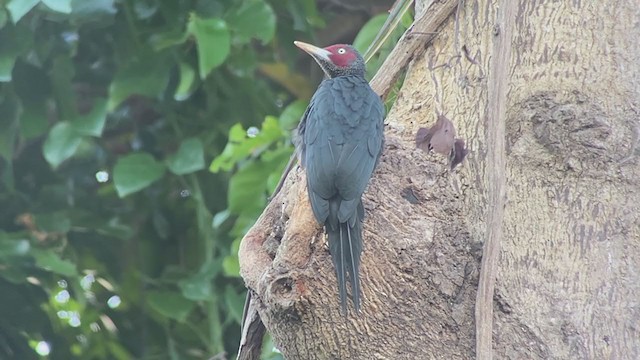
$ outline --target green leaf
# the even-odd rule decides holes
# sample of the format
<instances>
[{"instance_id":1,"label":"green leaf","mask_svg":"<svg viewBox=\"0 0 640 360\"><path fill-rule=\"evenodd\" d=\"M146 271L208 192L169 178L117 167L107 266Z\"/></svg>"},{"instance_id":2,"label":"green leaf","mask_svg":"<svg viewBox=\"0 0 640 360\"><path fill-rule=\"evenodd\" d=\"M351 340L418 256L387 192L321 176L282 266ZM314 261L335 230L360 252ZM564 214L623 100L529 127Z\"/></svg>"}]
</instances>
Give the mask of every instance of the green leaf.
<instances>
[{"instance_id":1,"label":"green leaf","mask_svg":"<svg viewBox=\"0 0 640 360\"><path fill-rule=\"evenodd\" d=\"M114 0L71 0L71 5L72 13L75 19L86 19L94 22L98 22L102 18L116 14L117 10L116 9Z\"/></svg>"},{"instance_id":2,"label":"green leaf","mask_svg":"<svg viewBox=\"0 0 640 360\"><path fill-rule=\"evenodd\" d=\"M121 198L141 190L147 187L162 177L165 171L164 165L155 160L149 153L135 153L119 158L114 168L113 175L113 179L116 190L118 194Z\"/></svg>"},{"instance_id":3,"label":"green leaf","mask_svg":"<svg viewBox=\"0 0 640 360\"><path fill-rule=\"evenodd\" d=\"M225 301L228 309L232 318L235 319L238 324L241 324L242 320L242 316L244 307L245 293L237 293L235 289L231 286L227 286L224 293L225 297Z\"/></svg>"},{"instance_id":4,"label":"green leaf","mask_svg":"<svg viewBox=\"0 0 640 360\"><path fill-rule=\"evenodd\" d=\"M253 38L260 39L264 45L272 40L275 32L276 24L276 16L271 6L262 0L250 0L243 2L241 6L231 11L226 20L233 31L236 40L242 43L246 43Z\"/></svg>"},{"instance_id":5,"label":"green leaf","mask_svg":"<svg viewBox=\"0 0 640 360\"><path fill-rule=\"evenodd\" d=\"M12 257L19 257L27 255L31 247L29 241L25 239L20 239L16 240L10 239L0 239L0 259L4 259Z\"/></svg>"},{"instance_id":6,"label":"green leaf","mask_svg":"<svg viewBox=\"0 0 640 360\"><path fill-rule=\"evenodd\" d=\"M222 153L213 160L210 166L210 171L215 173L221 170L229 171L240 160L245 158L250 155L255 155L261 152L274 142L284 138L285 134L280 126L277 118L268 115L263 123L261 130L253 137L249 137L241 124L234 125L230 130L228 143Z\"/></svg>"},{"instance_id":7,"label":"green leaf","mask_svg":"<svg viewBox=\"0 0 640 360\"><path fill-rule=\"evenodd\" d=\"M177 175L182 175L194 172L202 169L205 167L204 158L204 151L202 142L197 138L189 138L182 142L177 152L168 159L167 164L171 172Z\"/></svg>"},{"instance_id":8,"label":"green leaf","mask_svg":"<svg viewBox=\"0 0 640 360\"><path fill-rule=\"evenodd\" d=\"M12 73L16 60L18 56L28 51L33 46L33 35L28 28L24 26L18 27L10 25L0 30L0 82L8 82L12 80Z\"/></svg>"},{"instance_id":9,"label":"green leaf","mask_svg":"<svg viewBox=\"0 0 640 360\"><path fill-rule=\"evenodd\" d=\"M286 64L282 62L277 62L275 63L263 63L258 67L261 73L270 79L283 87L300 99L310 99L315 91L315 87L312 87L307 78L293 70Z\"/></svg>"},{"instance_id":10,"label":"green leaf","mask_svg":"<svg viewBox=\"0 0 640 360\"><path fill-rule=\"evenodd\" d=\"M0 29L2 29L7 23L8 19L8 15L4 8L0 7Z\"/></svg>"},{"instance_id":11,"label":"green leaf","mask_svg":"<svg viewBox=\"0 0 640 360\"><path fill-rule=\"evenodd\" d=\"M12 283L17 284L25 283L27 277L32 275L31 272L24 268L18 266L14 266L10 265L2 268L0 268L0 276Z\"/></svg>"},{"instance_id":12,"label":"green leaf","mask_svg":"<svg viewBox=\"0 0 640 360\"><path fill-rule=\"evenodd\" d=\"M189 33L180 28L165 32L153 34L150 38L149 41L154 51L158 51L177 45L183 44L189 37Z\"/></svg>"},{"instance_id":13,"label":"green leaf","mask_svg":"<svg viewBox=\"0 0 640 360\"><path fill-rule=\"evenodd\" d=\"M9 13L14 24L16 23L25 15L38 4L40 0L11 0L7 3L6 7Z\"/></svg>"},{"instance_id":14,"label":"green leaf","mask_svg":"<svg viewBox=\"0 0 640 360\"><path fill-rule=\"evenodd\" d=\"M49 271L65 276L73 276L77 275L77 270L75 264L67 260L62 259L59 255L52 250L48 249L32 249L31 252L35 260L37 266L45 270Z\"/></svg>"},{"instance_id":15,"label":"green leaf","mask_svg":"<svg viewBox=\"0 0 640 360\"><path fill-rule=\"evenodd\" d=\"M158 3L154 0L144 0L138 1L133 2L133 9L138 19L143 20L149 19L153 17L158 12L160 7Z\"/></svg>"},{"instance_id":16,"label":"green leaf","mask_svg":"<svg viewBox=\"0 0 640 360\"><path fill-rule=\"evenodd\" d=\"M294 150L292 146L283 146L267 152L263 155L261 159L271 170L271 172L267 179L266 185L268 193L272 194L280 179L287 164L291 158Z\"/></svg>"},{"instance_id":17,"label":"green leaf","mask_svg":"<svg viewBox=\"0 0 640 360\"><path fill-rule=\"evenodd\" d=\"M170 234L170 226L169 222L166 218L161 212L156 210L153 214L152 221L154 229L159 237L162 239L167 239Z\"/></svg>"},{"instance_id":18,"label":"green leaf","mask_svg":"<svg viewBox=\"0 0 640 360\"><path fill-rule=\"evenodd\" d=\"M75 75L75 68L72 60L67 54L56 56L54 60L53 59L51 78L53 89L53 93L56 99L61 118L64 120L69 120L74 119L77 115L77 104L72 82Z\"/></svg>"},{"instance_id":19,"label":"green leaf","mask_svg":"<svg viewBox=\"0 0 640 360\"><path fill-rule=\"evenodd\" d=\"M165 291L149 291L147 299L150 307L165 317L177 320L177 321L184 322L193 309L195 305L193 302L185 298L180 293Z\"/></svg>"},{"instance_id":20,"label":"green leaf","mask_svg":"<svg viewBox=\"0 0 640 360\"><path fill-rule=\"evenodd\" d=\"M185 298L195 301L202 301L209 300L212 295L212 290L210 282L197 277L193 277L179 282L179 286Z\"/></svg>"},{"instance_id":21,"label":"green leaf","mask_svg":"<svg viewBox=\"0 0 640 360\"><path fill-rule=\"evenodd\" d=\"M177 101L182 101L187 100L196 88L197 83L196 79L197 79L195 71L188 63L181 62L179 66L180 77L180 81L173 98Z\"/></svg>"},{"instance_id":22,"label":"green leaf","mask_svg":"<svg viewBox=\"0 0 640 360\"><path fill-rule=\"evenodd\" d=\"M134 358L133 356L124 346L117 342L113 341L108 341L110 342L106 342L106 344L108 348L110 353L113 357L116 360L126 360Z\"/></svg>"},{"instance_id":23,"label":"green leaf","mask_svg":"<svg viewBox=\"0 0 640 360\"><path fill-rule=\"evenodd\" d=\"M69 14L72 12L71 4L71 0L41 0L43 4L44 4L52 10L60 13Z\"/></svg>"},{"instance_id":24,"label":"green leaf","mask_svg":"<svg viewBox=\"0 0 640 360\"><path fill-rule=\"evenodd\" d=\"M46 111L45 104L31 104L24 108L20 117L20 126L21 136L27 139L32 139L41 136L48 130L49 126Z\"/></svg>"},{"instance_id":25,"label":"green leaf","mask_svg":"<svg viewBox=\"0 0 640 360\"><path fill-rule=\"evenodd\" d=\"M327 27L325 21L321 16L319 16L315 0L287 0L287 8L290 14L293 18L293 29L302 32L309 32L313 29L310 27L321 28Z\"/></svg>"},{"instance_id":26,"label":"green leaf","mask_svg":"<svg viewBox=\"0 0 640 360\"><path fill-rule=\"evenodd\" d=\"M277 350L276 346L273 341L272 337L267 333L263 341L262 350L259 358L262 360L285 360L282 354Z\"/></svg>"},{"instance_id":27,"label":"green leaf","mask_svg":"<svg viewBox=\"0 0 640 360\"><path fill-rule=\"evenodd\" d=\"M212 284L212 280L220 271L220 262L210 262L202 265L199 272L185 279L179 281L178 284L185 298L196 301L204 301L209 300L213 297Z\"/></svg>"},{"instance_id":28,"label":"green leaf","mask_svg":"<svg viewBox=\"0 0 640 360\"><path fill-rule=\"evenodd\" d=\"M121 221L121 219L115 217L101 224L92 228L98 233L110 236L124 240L130 239L134 235L134 230L127 224Z\"/></svg>"},{"instance_id":29,"label":"green leaf","mask_svg":"<svg viewBox=\"0 0 640 360\"><path fill-rule=\"evenodd\" d=\"M43 154L45 158L53 168L57 168L60 164L72 156L73 156L81 142L81 138L80 136L70 122L62 121L64 122L59 122L51 129L43 146Z\"/></svg>"},{"instance_id":30,"label":"green leaf","mask_svg":"<svg viewBox=\"0 0 640 360\"><path fill-rule=\"evenodd\" d=\"M353 42L353 47L357 49L362 55L366 51L373 41L385 22L388 17L388 14L384 13L375 16L367 21L365 25L361 28Z\"/></svg>"},{"instance_id":31,"label":"green leaf","mask_svg":"<svg viewBox=\"0 0 640 360\"><path fill-rule=\"evenodd\" d=\"M71 228L71 221L67 213L68 212L59 211L51 213L39 214L35 215L35 223L38 229L45 232L55 232L64 233L68 232Z\"/></svg>"},{"instance_id":32,"label":"green leaf","mask_svg":"<svg viewBox=\"0 0 640 360\"><path fill-rule=\"evenodd\" d=\"M225 275L235 277L239 277L240 275L240 268L238 258L237 256L226 256L223 261L223 267Z\"/></svg>"},{"instance_id":33,"label":"green leaf","mask_svg":"<svg viewBox=\"0 0 640 360\"><path fill-rule=\"evenodd\" d=\"M232 213L239 214L245 212L252 212L259 211L266 201L267 179L272 170L262 162L252 162L234 174L229 182L228 191L228 205L229 209Z\"/></svg>"},{"instance_id":34,"label":"green leaf","mask_svg":"<svg viewBox=\"0 0 640 360\"><path fill-rule=\"evenodd\" d=\"M405 27L399 23L406 18L411 18L409 9L413 1L409 0L398 0L394 4L389 14L381 14L376 16L369 20L361 30L354 41L354 47L364 54L363 56L367 65L366 78L369 79L373 77L392 50L394 45L404 32Z\"/></svg>"},{"instance_id":35,"label":"green leaf","mask_svg":"<svg viewBox=\"0 0 640 360\"><path fill-rule=\"evenodd\" d=\"M0 161L0 183L4 184L6 189L11 194L15 189L14 165L13 162L4 162L4 164Z\"/></svg>"},{"instance_id":36,"label":"green leaf","mask_svg":"<svg viewBox=\"0 0 640 360\"><path fill-rule=\"evenodd\" d=\"M117 72L109 89L109 97L107 109L110 112L116 109L121 103L132 95L141 95L155 98L163 94L168 83L169 77L170 69L173 64L169 57L164 53L156 53L146 49L137 57L132 59Z\"/></svg>"},{"instance_id":37,"label":"green leaf","mask_svg":"<svg viewBox=\"0 0 640 360\"><path fill-rule=\"evenodd\" d=\"M393 32L398 29L398 25L401 21L405 13L409 12L412 4L413 4L413 0L397 0L393 5L390 10L386 20L375 38L371 43L371 45L363 55L365 61L367 64L372 57L387 41Z\"/></svg>"},{"instance_id":38,"label":"green leaf","mask_svg":"<svg viewBox=\"0 0 640 360\"><path fill-rule=\"evenodd\" d=\"M191 14L188 25L188 32L195 37L198 51L199 72L201 80L206 78L211 71L216 67L222 64L227 57L230 51L230 37L226 23L222 20L217 18L205 19L200 18L195 14Z\"/></svg>"},{"instance_id":39,"label":"green leaf","mask_svg":"<svg viewBox=\"0 0 640 360\"><path fill-rule=\"evenodd\" d=\"M89 113L85 115L77 117L72 123L73 126L79 134L98 137L101 136L107 117L107 101L104 99L98 99Z\"/></svg>"},{"instance_id":40,"label":"green leaf","mask_svg":"<svg viewBox=\"0 0 640 360\"><path fill-rule=\"evenodd\" d=\"M228 220L231 214L228 210L223 210L223 211L216 213L212 221L212 227L217 229L218 228L227 220Z\"/></svg>"},{"instance_id":41,"label":"green leaf","mask_svg":"<svg viewBox=\"0 0 640 360\"><path fill-rule=\"evenodd\" d=\"M296 100L290 104L285 108L281 114L279 119L280 127L285 130L292 130L296 128L302 117L307 107L309 102L304 100Z\"/></svg>"},{"instance_id":42,"label":"green leaf","mask_svg":"<svg viewBox=\"0 0 640 360\"><path fill-rule=\"evenodd\" d=\"M235 218L235 221L232 228L229 233L234 236L243 237L250 229L254 225L259 214L259 212L251 214L244 214L239 216ZM238 243L242 239L237 239Z\"/></svg>"},{"instance_id":43,"label":"green leaf","mask_svg":"<svg viewBox=\"0 0 640 360\"><path fill-rule=\"evenodd\" d=\"M246 136L246 132L241 124L237 123L231 127L229 132L228 141L223 152L212 161L209 170L215 173L221 170L228 171L233 167L238 159L247 155L239 149Z\"/></svg>"},{"instance_id":44,"label":"green leaf","mask_svg":"<svg viewBox=\"0 0 640 360\"><path fill-rule=\"evenodd\" d=\"M21 105L14 96L5 96L0 103L0 129L3 129L0 132L0 157L3 157L9 164L13 159L13 154L16 142L18 131L20 124L19 118L21 111Z\"/></svg>"},{"instance_id":45,"label":"green leaf","mask_svg":"<svg viewBox=\"0 0 640 360\"><path fill-rule=\"evenodd\" d=\"M413 15L411 11L406 11L402 16L400 22L401 28L403 32L407 29L413 25L414 19Z\"/></svg>"}]
</instances>

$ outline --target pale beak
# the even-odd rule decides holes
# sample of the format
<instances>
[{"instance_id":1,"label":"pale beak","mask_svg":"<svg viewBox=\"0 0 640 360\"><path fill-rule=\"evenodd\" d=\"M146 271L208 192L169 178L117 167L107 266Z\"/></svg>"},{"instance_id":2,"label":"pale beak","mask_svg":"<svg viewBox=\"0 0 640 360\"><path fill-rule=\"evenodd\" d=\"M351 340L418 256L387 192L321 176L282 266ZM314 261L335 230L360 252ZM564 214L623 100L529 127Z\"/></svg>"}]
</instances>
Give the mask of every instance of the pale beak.
<instances>
[{"instance_id":1,"label":"pale beak","mask_svg":"<svg viewBox=\"0 0 640 360\"><path fill-rule=\"evenodd\" d=\"M323 61L331 62L329 56L332 53L328 51L310 44L299 41L294 41L294 45L306 52L313 57L318 61L322 60Z\"/></svg>"}]
</instances>

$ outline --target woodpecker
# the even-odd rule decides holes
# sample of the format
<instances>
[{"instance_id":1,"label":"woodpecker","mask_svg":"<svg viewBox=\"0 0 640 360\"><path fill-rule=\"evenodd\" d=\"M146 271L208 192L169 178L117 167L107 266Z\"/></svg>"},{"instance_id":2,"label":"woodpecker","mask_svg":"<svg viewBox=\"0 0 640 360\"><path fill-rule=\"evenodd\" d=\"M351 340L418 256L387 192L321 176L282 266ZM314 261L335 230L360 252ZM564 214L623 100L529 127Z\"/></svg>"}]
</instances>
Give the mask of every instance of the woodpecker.
<instances>
[{"instance_id":1,"label":"woodpecker","mask_svg":"<svg viewBox=\"0 0 640 360\"><path fill-rule=\"evenodd\" d=\"M362 250L362 224L365 213L361 197L381 156L384 138L383 132L384 106L379 96L373 91L365 78L365 63L362 56L350 45L339 44L321 48L296 40L295 45L312 56L325 73L325 77L314 94L297 129L297 152L299 160L307 175L307 190L314 217L323 226L328 238L329 249L336 272L342 312L347 314L347 274L351 285L351 293L355 311L360 312L361 292L359 278L360 259Z\"/></svg>"}]
</instances>

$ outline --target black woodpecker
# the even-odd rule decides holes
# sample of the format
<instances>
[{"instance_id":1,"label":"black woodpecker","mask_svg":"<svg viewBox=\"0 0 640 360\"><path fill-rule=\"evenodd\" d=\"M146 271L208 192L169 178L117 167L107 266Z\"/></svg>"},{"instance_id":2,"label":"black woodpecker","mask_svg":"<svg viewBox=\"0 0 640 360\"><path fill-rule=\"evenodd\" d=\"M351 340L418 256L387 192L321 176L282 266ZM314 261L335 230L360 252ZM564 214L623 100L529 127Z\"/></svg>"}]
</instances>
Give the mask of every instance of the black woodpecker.
<instances>
[{"instance_id":1,"label":"black woodpecker","mask_svg":"<svg viewBox=\"0 0 640 360\"><path fill-rule=\"evenodd\" d=\"M383 147L384 136L383 132L384 106L379 96L373 91L365 78L365 64L362 56L350 45L339 44L321 48L296 40L295 45L309 54L319 64L326 76L314 94L298 128L297 148L300 164L306 169L308 194L315 219L323 226L328 237L329 248L336 273L343 315L347 313L347 273L350 282L354 309L359 313L361 298L359 275L360 260L362 249L362 223L365 215L361 197L378 163Z\"/></svg>"}]
</instances>

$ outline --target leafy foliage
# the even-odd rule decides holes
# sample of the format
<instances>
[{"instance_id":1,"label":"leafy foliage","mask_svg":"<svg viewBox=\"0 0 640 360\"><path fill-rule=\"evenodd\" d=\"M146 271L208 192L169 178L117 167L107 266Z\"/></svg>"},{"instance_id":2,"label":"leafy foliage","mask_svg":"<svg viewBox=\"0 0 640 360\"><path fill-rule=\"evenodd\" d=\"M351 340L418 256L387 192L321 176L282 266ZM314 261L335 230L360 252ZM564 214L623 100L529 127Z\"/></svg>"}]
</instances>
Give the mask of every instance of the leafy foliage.
<instances>
[{"instance_id":1,"label":"leafy foliage","mask_svg":"<svg viewBox=\"0 0 640 360\"><path fill-rule=\"evenodd\" d=\"M292 152L290 134L305 109L313 89L308 80L294 69L289 39L310 36L315 28L325 25L312 0L174 0L0 0L0 213L0 346L0 358L32 359L49 354L50 359L201 359L236 350L245 289L239 276L237 253L240 240L262 210ZM264 358L277 359L270 346L265 351ZM369 25L367 32L377 31L376 25ZM373 36L364 34L363 44Z\"/></svg>"}]
</instances>

